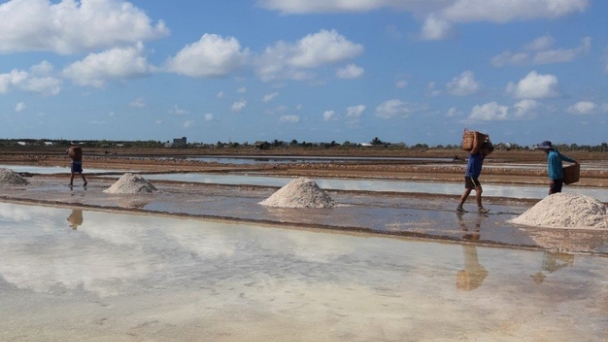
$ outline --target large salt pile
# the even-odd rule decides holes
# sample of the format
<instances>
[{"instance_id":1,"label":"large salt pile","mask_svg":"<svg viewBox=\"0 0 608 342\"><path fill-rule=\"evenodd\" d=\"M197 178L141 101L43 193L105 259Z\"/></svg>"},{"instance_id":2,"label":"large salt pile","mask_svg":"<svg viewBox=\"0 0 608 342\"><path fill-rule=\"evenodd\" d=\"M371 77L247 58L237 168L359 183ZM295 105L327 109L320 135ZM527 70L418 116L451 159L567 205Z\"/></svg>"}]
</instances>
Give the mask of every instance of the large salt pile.
<instances>
[{"instance_id":1,"label":"large salt pile","mask_svg":"<svg viewBox=\"0 0 608 342\"><path fill-rule=\"evenodd\" d=\"M26 185L30 183L24 178L20 175L12 170L3 168L0 168L0 186L13 186Z\"/></svg>"},{"instance_id":2,"label":"large salt pile","mask_svg":"<svg viewBox=\"0 0 608 342\"><path fill-rule=\"evenodd\" d=\"M144 178L136 174L126 173L108 189L104 190L105 193L122 193L126 194L149 193L156 192L157 188L155 187Z\"/></svg>"},{"instance_id":3,"label":"large salt pile","mask_svg":"<svg viewBox=\"0 0 608 342\"><path fill-rule=\"evenodd\" d=\"M292 181L277 191L267 199L259 203L259 204L272 207L295 208L332 208L335 204L334 200L313 181L307 178L302 177Z\"/></svg>"},{"instance_id":4,"label":"large salt pile","mask_svg":"<svg viewBox=\"0 0 608 342\"><path fill-rule=\"evenodd\" d=\"M534 206L515 219L511 220L512 223L537 227L562 228L603 229L608 229L608 218L605 204L591 197L578 194L566 193L556 193L545 198L539 202Z\"/></svg>"}]
</instances>

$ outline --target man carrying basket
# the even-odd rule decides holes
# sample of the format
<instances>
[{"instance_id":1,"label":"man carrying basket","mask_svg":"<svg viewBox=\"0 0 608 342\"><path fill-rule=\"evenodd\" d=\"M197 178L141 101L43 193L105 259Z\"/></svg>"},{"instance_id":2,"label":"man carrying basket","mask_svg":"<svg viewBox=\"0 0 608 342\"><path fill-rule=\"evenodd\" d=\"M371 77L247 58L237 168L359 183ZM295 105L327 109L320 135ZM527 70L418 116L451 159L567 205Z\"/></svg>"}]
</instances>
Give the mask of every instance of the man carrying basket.
<instances>
[{"instance_id":1,"label":"man carrying basket","mask_svg":"<svg viewBox=\"0 0 608 342\"><path fill-rule=\"evenodd\" d=\"M458 212L468 212L462 207L473 189L476 191L476 201L479 213L486 213L490 211L482 206L482 197L481 197L483 190L481 184L478 179L481 173L484 159L488 155L493 152L494 148L487 135L477 132L471 132L465 130L465 134L473 134L472 148L467 162L467 166L465 174L465 190L460 199L457 209Z\"/></svg>"},{"instance_id":2,"label":"man carrying basket","mask_svg":"<svg viewBox=\"0 0 608 342\"><path fill-rule=\"evenodd\" d=\"M562 154L553 147L551 141L544 141L538 145L538 149L542 150L547 154L548 166L548 174L550 181L549 195L556 193L560 193L564 182L564 178L563 165L562 161L565 161L577 164L579 163L575 160Z\"/></svg>"},{"instance_id":3,"label":"man carrying basket","mask_svg":"<svg viewBox=\"0 0 608 342\"><path fill-rule=\"evenodd\" d=\"M71 170L71 174L69 186L72 187L75 174L78 173L82 178L84 182L84 186L86 186L87 182L85 177L83 173L82 164L82 148L77 144L73 141L72 141L69 148L66 152L71 159L70 170Z\"/></svg>"}]
</instances>

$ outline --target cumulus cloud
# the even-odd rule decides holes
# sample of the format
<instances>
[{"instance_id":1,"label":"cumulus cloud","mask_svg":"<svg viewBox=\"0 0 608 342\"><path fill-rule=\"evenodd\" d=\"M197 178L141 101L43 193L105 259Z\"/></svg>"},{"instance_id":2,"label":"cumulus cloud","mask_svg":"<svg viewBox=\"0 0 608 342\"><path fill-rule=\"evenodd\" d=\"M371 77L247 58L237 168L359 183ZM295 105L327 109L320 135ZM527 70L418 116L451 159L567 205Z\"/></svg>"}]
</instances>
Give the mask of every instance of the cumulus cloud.
<instances>
[{"instance_id":1,"label":"cumulus cloud","mask_svg":"<svg viewBox=\"0 0 608 342\"><path fill-rule=\"evenodd\" d=\"M349 41L335 30L320 30L319 32L307 35L294 44L287 43L282 41L277 42L274 46L267 47L264 52L255 59L256 72L261 79L266 81L281 78L297 80L302 80L311 79L315 75L306 69L313 69L328 64L336 63L351 59L359 55L363 52L363 46Z\"/></svg>"},{"instance_id":2,"label":"cumulus cloud","mask_svg":"<svg viewBox=\"0 0 608 342\"><path fill-rule=\"evenodd\" d=\"M449 37L453 34L453 28L451 23L445 20L437 18L436 16L429 16L425 21L423 25L421 34L421 38L425 40L442 40Z\"/></svg>"},{"instance_id":3,"label":"cumulus cloud","mask_svg":"<svg viewBox=\"0 0 608 342\"><path fill-rule=\"evenodd\" d=\"M473 71L464 71L458 76L453 78L446 86L448 93L458 96L465 96L470 95L476 93L479 89L479 83L475 81Z\"/></svg>"},{"instance_id":4,"label":"cumulus cloud","mask_svg":"<svg viewBox=\"0 0 608 342\"><path fill-rule=\"evenodd\" d=\"M214 117L215 116L211 113L206 113L204 116L204 120L207 121L213 121Z\"/></svg>"},{"instance_id":5,"label":"cumulus cloud","mask_svg":"<svg viewBox=\"0 0 608 342\"><path fill-rule=\"evenodd\" d=\"M136 78L145 76L154 71L154 67L148 64L143 45L140 41L136 46L115 48L99 53L92 53L83 59L70 65L63 69L63 75L71 80L76 84L85 86L104 87L109 80L123 80Z\"/></svg>"},{"instance_id":6,"label":"cumulus cloud","mask_svg":"<svg viewBox=\"0 0 608 342\"><path fill-rule=\"evenodd\" d=\"M521 20L531 20L541 18L555 19L573 13L585 11L589 6L590 0L493 0L407 1L385 0L359 0L355 1L335 0L257 0L257 5L263 8L289 14L367 12L387 8L412 13L416 17L426 17L422 30L421 38L437 40L447 38L451 33L453 24L484 21L498 23L503 23Z\"/></svg>"},{"instance_id":7,"label":"cumulus cloud","mask_svg":"<svg viewBox=\"0 0 608 342\"><path fill-rule=\"evenodd\" d=\"M412 112L412 108L408 104L401 101L397 99L393 99L384 102L377 107L375 111L376 116L384 119L388 119L396 117L405 117L409 116Z\"/></svg>"},{"instance_id":8,"label":"cumulus cloud","mask_svg":"<svg viewBox=\"0 0 608 342\"><path fill-rule=\"evenodd\" d=\"M433 97L437 96L441 94L441 90L436 89L436 83L432 81L427 85L427 91L428 96Z\"/></svg>"},{"instance_id":9,"label":"cumulus cloud","mask_svg":"<svg viewBox=\"0 0 608 342\"><path fill-rule=\"evenodd\" d=\"M195 125L195 120L188 120L184 122L183 125L184 128L189 128Z\"/></svg>"},{"instance_id":10,"label":"cumulus cloud","mask_svg":"<svg viewBox=\"0 0 608 342\"><path fill-rule=\"evenodd\" d=\"M14 90L18 90L46 95L56 95L60 93L62 84L62 80L52 75L53 68L51 64L45 61L37 65L32 66L29 71L13 69L12 71L8 73L0 74L0 94L4 94Z\"/></svg>"},{"instance_id":11,"label":"cumulus cloud","mask_svg":"<svg viewBox=\"0 0 608 342\"><path fill-rule=\"evenodd\" d=\"M224 93L225 92L221 91L217 93L216 96L218 98L222 98L224 97Z\"/></svg>"},{"instance_id":12,"label":"cumulus cloud","mask_svg":"<svg viewBox=\"0 0 608 342\"><path fill-rule=\"evenodd\" d=\"M26 107L25 103L23 102L19 102L15 107L15 112L19 112L23 111Z\"/></svg>"},{"instance_id":13,"label":"cumulus cloud","mask_svg":"<svg viewBox=\"0 0 608 342\"><path fill-rule=\"evenodd\" d=\"M276 96L277 98L278 94L277 92L273 92L275 93L268 94L264 96L262 100L263 102L267 102L272 101Z\"/></svg>"},{"instance_id":14,"label":"cumulus cloud","mask_svg":"<svg viewBox=\"0 0 608 342\"><path fill-rule=\"evenodd\" d=\"M246 106L247 105L247 101L243 101L238 101L233 103L231 107L231 110L234 112L239 112L243 110Z\"/></svg>"},{"instance_id":15,"label":"cumulus cloud","mask_svg":"<svg viewBox=\"0 0 608 342\"><path fill-rule=\"evenodd\" d=\"M238 89L237 88L237 93L238 93L242 94L247 92L247 88L246 87L242 87Z\"/></svg>"},{"instance_id":16,"label":"cumulus cloud","mask_svg":"<svg viewBox=\"0 0 608 342\"><path fill-rule=\"evenodd\" d=\"M592 114L594 113L598 106L593 102L587 101L580 101L575 104L567 108L566 111L571 114L577 115L581 115Z\"/></svg>"},{"instance_id":17,"label":"cumulus cloud","mask_svg":"<svg viewBox=\"0 0 608 342\"><path fill-rule=\"evenodd\" d=\"M224 38L218 35L212 34L204 34L199 41L184 47L174 57L170 57L165 64L166 71L193 77L222 77L240 68L246 63L249 53L248 49L243 49L237 39L233 37L228 37Z\"/></svg>"},{"instance_id":18,"label":"cumulus cloud","mask_svg":"<svg viewBox=\"0 0 608 342\"><path fill-rule=\"evenodd\" d=\"M514 105L515 117L521 119L534 118L536 115L536 110L540 107L540 103L538 101L531 99L525 99L518 102Z\"/></svg>"},{"instance_id":19,"label":"cumulus cloud","mask_svg":"<svg viewBox=\"0 0 608 342\"><path fill-rule=\"evenodd\" d=\"M346 66L346 67L338 69L336 73L336 77L343 79L355 79L360 77L364 73L364 69L354 64L350 64Z\"/></svg>"},{"instance_id":20,"label":"cumulus cloud","mask_svg":"<svg viewBox=\"0 0 608 342\"><path fill-rule=\"evenodd\" d=\"M156 39L170 35L163 21L159 21L155 24L144 12L129 2L118 0L64 0L54 3L47 0L11 0L0 4L0 52L6 53L30 51L47 51L65 55L85 51L109 48L118 45L126 45L141 41Z\"/></svg>"},{"instance_id":21,"label":"cumulus cloud","mask_svg":"<svg viewBox=\"0 0 608 342\"><path fill-rule=\"evenodd\" d=\"M300 117L296 115L284 115L279 118L280 123L281 122L286 123L297 123L300 121Z\"/></svg>"},{"instance_id":22,"label":"cumulus cloud","mask_svg":"<svg viewBox=\"0 0 608 342\"><path fill-rule=\"evenodd\" d=\"M366 106L364 105L356 105L358 106L353 106L347 107L346 117L353 118L360 118L366 108Z\"/></svg>"},{"instance_id":23,"label":"cumulus cloud","mask_svg":"<svg viewBox=\"0 0 608 342\"><path fill-rule=\"evenodd\" d=\"M525 52L521 52L513 53L509 51L504 52L499 55L495 56L491 59L491 64L496 67L501 67L509 65L537 65L570 62L587 54L591 49L591 38L587 37L583 38L580 46L569 49L548 49L553 45L554 39L549 36L544 36L536 39L532 42L524 46L524 49L533 50L531 53Z\"/></svg>"},{"instance_id":24,"label":"cumulus cloud","mask_svg":"<svg viewBox=\"0 0 608 342\"><path fill-rule=\"evenodd\" d=\"M508 113L508 107L500 105L495 102L491 102L482 105L478 105L474 106L468 118L472 120L493 121L506 120Z\"/></svg>"},{"instance_id":25,"label":"cumulus cloud","mask_svg":"<svg viewBox=\"0 0 608 342\"><path fill-rule=\"evenodd\" d=\"M560 96L559 95L558 86L558 80L556 76L548 74L544 75L539 74L535 71L531 71L527 76L522 79L517 83L510 82L507 86L507 92L511 93L515 98L526 99L540 99Z\"/></svg>"},{"instance_id":26,"label":"cumulus cloud","mask_svg":"<svg viewBox=\"0 0 608 342\"><path fill-rule=\"evenodd\" d=\"M323 113L323 120L326 121L330 121L335 115L335 111L331 110L328 110Z\"/></svg>"}]
</instances>

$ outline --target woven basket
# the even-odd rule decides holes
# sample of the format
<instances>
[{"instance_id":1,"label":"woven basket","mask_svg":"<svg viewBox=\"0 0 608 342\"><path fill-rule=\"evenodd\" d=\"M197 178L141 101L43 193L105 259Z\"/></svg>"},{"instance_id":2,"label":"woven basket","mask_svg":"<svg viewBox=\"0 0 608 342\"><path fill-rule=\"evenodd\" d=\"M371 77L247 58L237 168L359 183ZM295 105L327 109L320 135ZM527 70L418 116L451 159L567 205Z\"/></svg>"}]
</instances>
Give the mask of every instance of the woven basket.
<instances>
[{"instance_id":1,"label":"woven basket","mask_svg":"<svg viewBox=\"0 0 608 342\"><path fill-rule=\"evenodd\" d=\"M475 135L479 136L478 137L477 141L479 149L483 143L489 140L489 136L485 134L481 133L477 131L472 131L465 128L463 132L463 135L461 144L461 148L466 151L471 151L475 147L473 146L475 139Z\"/></svg>"},{"instance_id":2,"label":"woven basket","mask_svg":"<svg viewBox=\"0 0 608 342\"><path fill-rule=\"evenodd\" d=\"M579 181L580 175L580 164L573 164L565 167L563 167L564 181L563 179L564 184L571 184Z\"/></svg>"}]
</instances>

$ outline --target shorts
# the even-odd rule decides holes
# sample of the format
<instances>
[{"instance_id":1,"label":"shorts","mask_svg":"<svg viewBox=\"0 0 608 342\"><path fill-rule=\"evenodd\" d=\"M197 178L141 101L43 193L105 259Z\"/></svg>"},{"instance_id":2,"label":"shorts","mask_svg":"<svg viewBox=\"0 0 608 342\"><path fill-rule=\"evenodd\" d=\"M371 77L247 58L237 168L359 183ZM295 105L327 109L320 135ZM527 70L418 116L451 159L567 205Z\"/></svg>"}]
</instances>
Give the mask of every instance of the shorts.
<instances>
[{"instance_id":1,"label":"shorts","mask_svg":"<svg viewBox=\"0 0 608 342\"><path fill-rule=\"evenodd\" d=\"M465 189L473 189L477 187L481 187L481 183L479 182L478 178L474 177L469 177L465 176Z\"/></svg>"},{"instance_id":2,"label":"shorts","mask_svg":"<svg viewBox=\"0 0 608 342\"><path fill-rule=\"evenodd\" d=\"M563 179L560 179L556 180L551 180L550 185L549 194L560 193L562 189L563 183Z\"/></svg>"},{"instance_id":3,"label":"shorts","mask_svg":"<svg viewBox=\"0 0 608 342\"><path fill-rule=\"evenodd\" d=\"M80 163L72 162L70 165L71 169L71 173L82 173L83 171L82 167L82 163Z\"/></svg>"}]
</instances>

